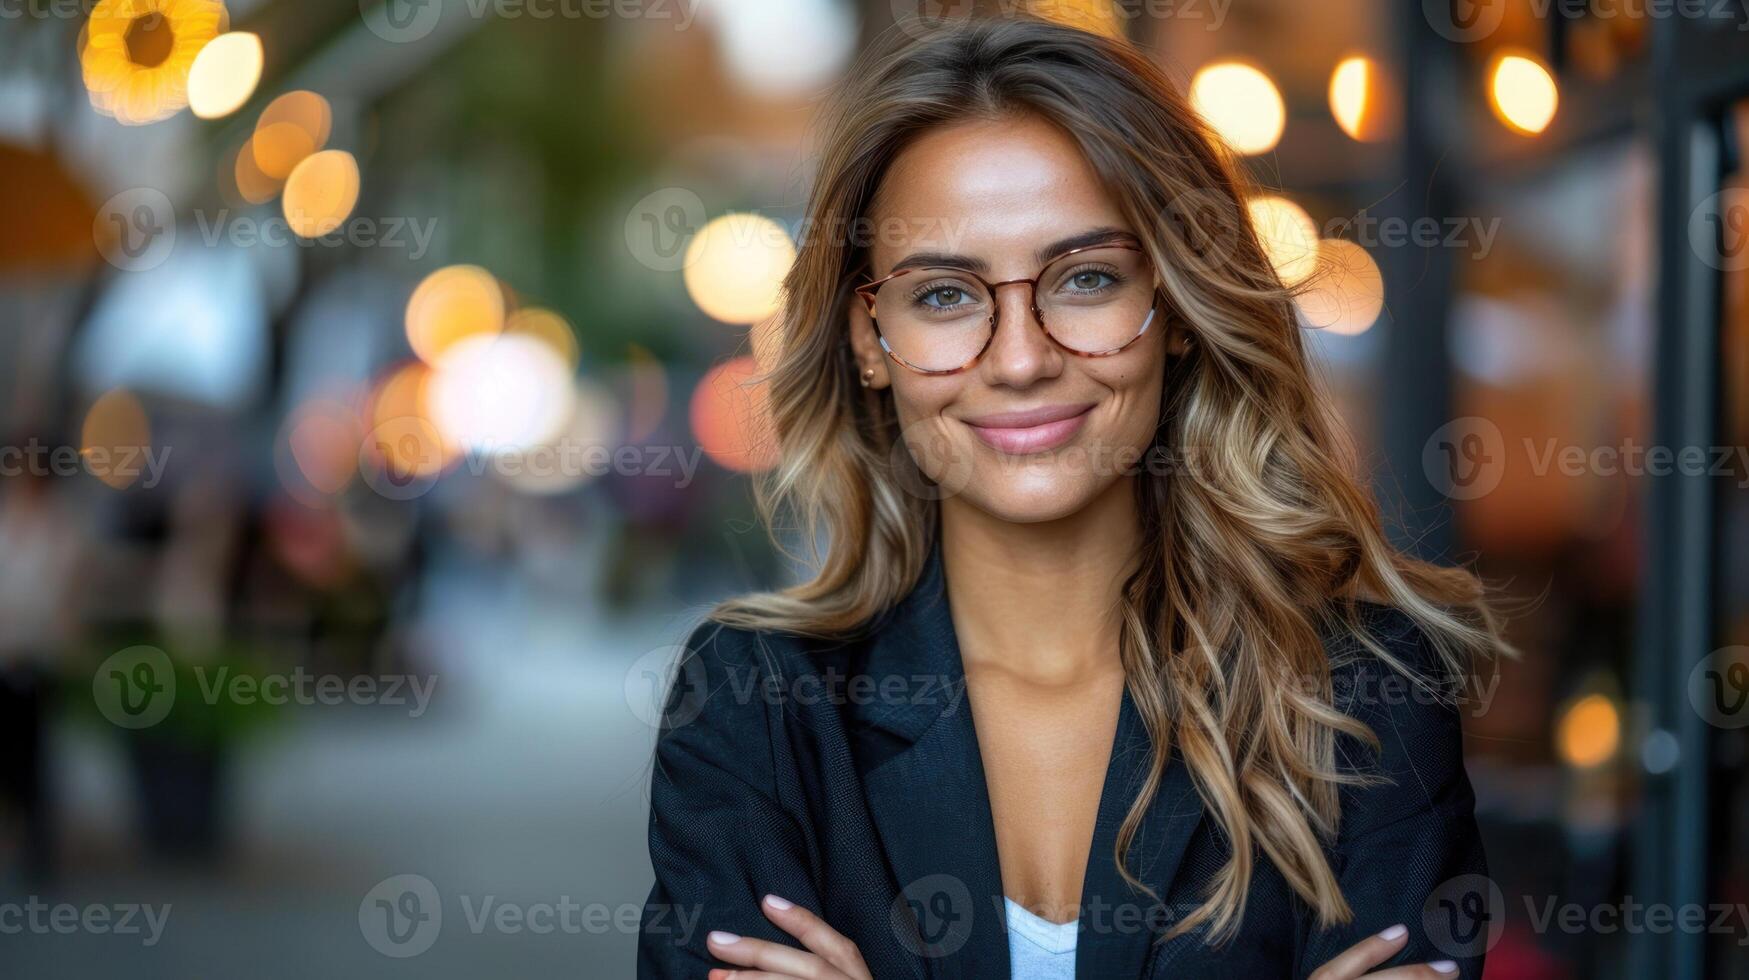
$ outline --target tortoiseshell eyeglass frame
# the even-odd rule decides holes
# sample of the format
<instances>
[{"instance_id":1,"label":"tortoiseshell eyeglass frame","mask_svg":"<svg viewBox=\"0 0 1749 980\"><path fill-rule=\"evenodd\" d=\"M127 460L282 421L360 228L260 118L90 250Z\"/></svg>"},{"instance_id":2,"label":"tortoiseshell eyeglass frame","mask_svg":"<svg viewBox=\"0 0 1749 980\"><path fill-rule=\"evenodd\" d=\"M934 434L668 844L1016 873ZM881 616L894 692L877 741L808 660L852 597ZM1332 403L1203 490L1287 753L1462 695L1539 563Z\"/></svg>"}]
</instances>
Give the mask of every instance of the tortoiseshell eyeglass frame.
<instances>
[{"instance_id":1,"label":"tortoiseshell eyeglass frame","mask_svg":"<svg viewBox=\"0 0 1749 980\"><path fill-rule=\"evenodd\" d=\"M1026 283L1029 293L1029 308L1045 335L1062 350L1078 356L1094 358L1111 356L1125 351L1145 335L1157 311L1157 304L1151 304L1149 313L1133 337L1116 347L1090 352L1071 347L1052 334L1037 301L1037 286L1045 270L1067 258L1088 251L1118 248L1141 253L1147 262L1146 250L1133 241L1115 240L1066 250L1045 262L1037 276L992 282L972 271L956 268L952 270L956 275L964 275L981 282L993 301L999 287ZM888 282L908 274L940 268L931 266L898 268L886 276L855 287L853 292L864 300L882 349L893 361L916 373L933 376L951 375L970 369L979 361L994 339L998 312L993 308L988 318L986 339L977 352L960 366L944 369L928 369L912 364L894 351L880 330L876 309L875 292Z\"/></svg>"}]
</instances>

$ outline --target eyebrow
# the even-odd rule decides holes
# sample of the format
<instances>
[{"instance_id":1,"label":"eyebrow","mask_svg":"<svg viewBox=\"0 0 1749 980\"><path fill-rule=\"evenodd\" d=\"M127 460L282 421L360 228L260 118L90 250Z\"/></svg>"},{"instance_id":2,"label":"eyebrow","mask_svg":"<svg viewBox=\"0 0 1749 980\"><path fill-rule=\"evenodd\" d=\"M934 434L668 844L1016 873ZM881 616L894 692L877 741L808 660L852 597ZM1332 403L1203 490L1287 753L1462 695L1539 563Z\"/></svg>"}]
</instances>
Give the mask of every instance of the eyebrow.
<instances>
[{"instance_id":1,"label":"eyebrow","mask_svg":"<svg viewBox=\"0 0 1749 980\"><path fill-rule=\"evenodd\" d=\"M1040 267L1071 250L1121 239L1135 242L1135 235L1121 228L1108 226L1094 229L1062 239L1039 248L1033 256ZM962 269L983 275L989 275L989 263L982 258L953 253L931 252L916 252L908 255L893 265L891 271L921 267L938 267Z\"/></svg>"}]
</instances>

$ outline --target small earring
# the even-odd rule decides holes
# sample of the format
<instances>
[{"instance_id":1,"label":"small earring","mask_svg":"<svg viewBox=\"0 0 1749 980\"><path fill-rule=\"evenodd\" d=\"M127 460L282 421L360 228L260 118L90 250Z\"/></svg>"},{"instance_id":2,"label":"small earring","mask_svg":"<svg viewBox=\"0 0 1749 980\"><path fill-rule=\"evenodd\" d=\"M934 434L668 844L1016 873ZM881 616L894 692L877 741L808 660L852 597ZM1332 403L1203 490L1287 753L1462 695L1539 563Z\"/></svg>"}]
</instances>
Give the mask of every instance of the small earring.
<instances>
[{"instance_id":1,"label":"small earring","mask_svg":"<svg viewBox=\"0 0 1749 980\"><path fill-rule=\"evenodd\" d=\"M872 368L867 368L862 372L861 379L861 385L866 388L870 387L876 371Z\"/></svg>"}]
</instances>

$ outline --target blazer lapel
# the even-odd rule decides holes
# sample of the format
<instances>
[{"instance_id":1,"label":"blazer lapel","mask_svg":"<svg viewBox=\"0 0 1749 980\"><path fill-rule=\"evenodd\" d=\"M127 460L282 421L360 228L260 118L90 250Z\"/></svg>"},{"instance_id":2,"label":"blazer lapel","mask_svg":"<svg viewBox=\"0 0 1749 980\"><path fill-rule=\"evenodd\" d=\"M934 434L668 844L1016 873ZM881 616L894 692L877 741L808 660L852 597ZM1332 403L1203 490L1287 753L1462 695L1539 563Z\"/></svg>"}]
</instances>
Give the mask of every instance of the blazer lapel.
<instances>
[{"instance_id":1,"label":"blazer lapel","mask_svg":"<svg viewBox=\"0 0 1749 980\"><path fill-rule=\"evenodd\" d=\"M1125 860L1132 874L1155 890L1158 900L1132 887L1120 874L1114 858L1119 830L1147 775L1152 750L1146 728L1126 687L1123 697L1111 759L1102 791L1084 883L1076 955L1077 977L1141 977L1157 937L1170 927L1169 910L1158 905L1168 895L1189 842L1205 811L1184 762L1174 753L1162 775L1160 789L1146 811ZM1180 936L1173 942L1196 941L1191 936Z\"/></svg>"},{"instance_id":2,"label":"blazer lapel","mask_svg":"<svg viewBox=\"0 0 1749 980\"><path fill-rule=\"evenodd\" d=\"M873 696L858 704L856 725L867 801L900 892L889 917L902 943L917 954L927 976L941 978L1008 976L1009 965L999 861L987 789L937 547L933 550L917 587L877 628L866 669L873 681Z\"/></svg>"},{"instance_id":3,"label":"blazer lapel","mask_svg":"<svg viewBox=\"0 0 1749 980\"><path fill-rule=\"evenodd\" d=\"M889 917L902 943L919 956L924 976L935 978L1005 977L1010 973L1002 883L991 807L937 544L913 592L874 626L865 669L872 682L873 697L852 699L852 736L868 804L900 892ZM1146 729L1126 688L1102 792L1084 880L1076 960L1077 977L1141 977L1157 935L1168 926L1156 901L1123 881L1113 858L1119 829L1146 776L1151 750ZM1184 763L1174 755L1128 853L1130 871L1165 898L1204 809Z\"/></svg>"}]
</instances>

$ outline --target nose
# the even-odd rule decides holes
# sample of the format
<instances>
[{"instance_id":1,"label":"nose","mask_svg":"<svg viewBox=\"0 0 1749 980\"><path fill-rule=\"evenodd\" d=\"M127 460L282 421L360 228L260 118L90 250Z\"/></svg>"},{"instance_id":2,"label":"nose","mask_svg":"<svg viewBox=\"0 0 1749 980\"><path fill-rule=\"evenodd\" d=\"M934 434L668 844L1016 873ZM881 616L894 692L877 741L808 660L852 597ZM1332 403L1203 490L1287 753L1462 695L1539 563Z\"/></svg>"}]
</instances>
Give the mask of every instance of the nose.
<instances>
[{"instance_id":1,"label":"nose","mask_svg":"<svg viewBox=\"0 0 1749 980\"><path fill-rule=\"evenodd\" d=\"M1060 374L1063 366L1063 354L1044 332L1031 304L1031 293L1024 283L1004 285L997 290L994 334L989 347L979 365L987 384L1022 388Z\"/></svg>"}]
</instances>

